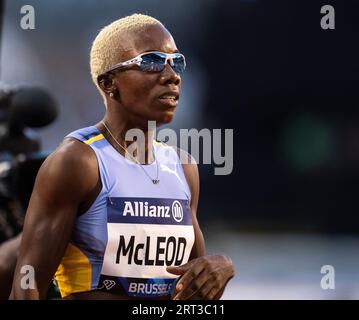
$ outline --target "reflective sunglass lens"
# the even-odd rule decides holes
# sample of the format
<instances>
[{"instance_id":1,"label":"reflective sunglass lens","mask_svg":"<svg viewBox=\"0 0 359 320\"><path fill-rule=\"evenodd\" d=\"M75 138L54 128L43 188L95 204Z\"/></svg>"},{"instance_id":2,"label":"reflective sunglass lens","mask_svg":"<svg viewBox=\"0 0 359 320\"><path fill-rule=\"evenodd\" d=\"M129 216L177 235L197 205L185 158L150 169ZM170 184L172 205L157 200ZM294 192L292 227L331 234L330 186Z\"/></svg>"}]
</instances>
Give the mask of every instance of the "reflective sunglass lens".
<instances>
[{"instance_id":1,"label":"reflective sunglass lens","mask_svg":"<svg viewBox=\"0 0 359 320\"><path fill-rule=\"evenodd\" d=\"M185 69L185 62L183 57L182 56L178 56L178 57L173 58L173 65L174 63L173 69L178 73L183 73Z\"/></svg>"},{"instance_id":2,"label":"reflective sunglass lens","mask_svg":"<svg viewBox=\"0 0 359 320\"><path fill-rule=\"evenodd\" d=\"M148 71L157 72L162 71L164 67L164 63L166 59L166 56L158 53L150 53L142 56L142 61L140 66L142 71Z\"/></svg>"},{"instance_id":3,"label":"reflective sunglass lens","mask_svg":"<svg viewBox=\"0 0 359 320\"><path fill-rule=\"evenodd\" d=\"M165 54L159 53L148 53L150 54L145 54L142 56L142 60L140 66L141 70L147 72L161 72L165 68L166 56ZM177 55L173 57L173 64L172 68L173 68L175 72L180 73L178 74L183 73L183 72L185 68L185 64L184 59L182 55Z\"/></svg>"},{"instance_id":4,"label":"reflective sunglass lens","mask_svg":"<svg viewBox=\"0 0 359 320\"><path fill-rule=\"evenodd\" d=\"M151 64L141 64L140 67L142 71L149 72L160 72L164 69L165 65L163 64L153 63Z\"/></svg>"}]
</instances>

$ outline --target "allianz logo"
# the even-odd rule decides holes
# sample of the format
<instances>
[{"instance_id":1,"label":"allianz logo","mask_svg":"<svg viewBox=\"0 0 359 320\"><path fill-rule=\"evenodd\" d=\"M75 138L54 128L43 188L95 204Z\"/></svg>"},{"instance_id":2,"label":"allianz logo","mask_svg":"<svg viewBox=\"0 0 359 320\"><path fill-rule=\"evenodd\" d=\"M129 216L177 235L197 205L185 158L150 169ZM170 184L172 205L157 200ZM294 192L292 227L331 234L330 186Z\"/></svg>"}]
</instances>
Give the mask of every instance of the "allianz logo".
<instances>
[{"instance_id":1,"label":"allianz logo","mask_svg":"<svg viewBox=\"0 0 359 320\"><path fill-rule=\"evenodd\" d=\"M184 215L182 206L179 201L175 200L171 206L161 205L149 205L147 201L144 202L140 201L124 201L125 204L123 212L123 216L142 217L151 217L172 218L178 223L182 221Z\"/></svg>"}]
</instances>

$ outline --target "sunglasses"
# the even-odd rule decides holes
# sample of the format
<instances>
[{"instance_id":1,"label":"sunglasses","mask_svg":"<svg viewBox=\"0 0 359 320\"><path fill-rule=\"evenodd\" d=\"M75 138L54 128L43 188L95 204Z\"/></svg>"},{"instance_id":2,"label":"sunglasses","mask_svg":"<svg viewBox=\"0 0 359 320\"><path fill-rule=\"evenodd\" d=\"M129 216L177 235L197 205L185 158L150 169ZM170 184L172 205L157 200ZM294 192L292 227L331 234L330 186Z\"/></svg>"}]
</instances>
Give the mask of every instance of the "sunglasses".
<instances>
[{"instance_id":1,"label":"sunglasses","mask_svg":"<svg viewBox=\"0 0 359 320\"><path fill-rule=\"evenodd\" d=\"M170 54L154 51L143 53L131 59L124 62L119 63L115 65L101 75L99 77L107 73L117 71L128 66L135 65L139 67L141 71L146 72L162 72L169 61L172 68L176 73L181 74L184 72L186 65L185 58L183 54L179 53L174 53Z\"/></svg>"}]
</instances>

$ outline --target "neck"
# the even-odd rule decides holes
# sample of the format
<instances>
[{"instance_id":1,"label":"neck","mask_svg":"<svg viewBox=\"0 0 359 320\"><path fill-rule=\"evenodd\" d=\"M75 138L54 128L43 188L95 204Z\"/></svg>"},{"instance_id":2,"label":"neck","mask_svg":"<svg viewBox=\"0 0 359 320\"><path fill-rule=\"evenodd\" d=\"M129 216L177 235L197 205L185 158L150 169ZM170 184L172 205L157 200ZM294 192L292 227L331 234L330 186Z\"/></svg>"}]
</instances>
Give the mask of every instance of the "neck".
<instances>
[{"instance_id":1,"label":"neck","mask_svg":"<svg viewBox=\"0 0 359 320\"><path fill-rule=\"evenodd\" d=\"M122 119L118 117L112 117L106 114L102 121L98 126L112 146L121 154L129 158L129 160L134 160L138 163L147 164L154 162L153 147L153 140L155 137L156 131L156 127L150 127L146 122L146 126L143 124L136 124L128 118L126 119Z\"/></svg>"}]
</instances>

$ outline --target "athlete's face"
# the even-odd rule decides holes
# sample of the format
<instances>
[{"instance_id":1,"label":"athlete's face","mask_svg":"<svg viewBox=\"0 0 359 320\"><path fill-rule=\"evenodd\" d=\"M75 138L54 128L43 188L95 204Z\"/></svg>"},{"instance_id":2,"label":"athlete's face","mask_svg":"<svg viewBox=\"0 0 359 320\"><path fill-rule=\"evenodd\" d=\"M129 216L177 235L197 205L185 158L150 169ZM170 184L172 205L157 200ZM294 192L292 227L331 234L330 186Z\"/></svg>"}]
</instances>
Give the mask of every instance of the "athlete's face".
<instances>
[{"instance_id":1,"label":"athlete's face","mask_svg":"<svg viewBox=\"0 0 359 320\"><path fill-rule=\"evenodd\" d=\"M116 82L119 93L118 99L122 105L128 112L137 116L144 120L155 120L157 125L170 122L173 118L175 109L177 105L181 87L181 77L172 68L168 62L163 71L159 72L143 72L137 66L116 73ZM125 61L147 51L158 51L166 53L174 53L178 51L175 43L170 33L161 25L155 25L135 34L130 34L132 44L131 49L123 53L121 60ZM174 95L175 99L169 97Z\"/></svg>"}]
</instances>

